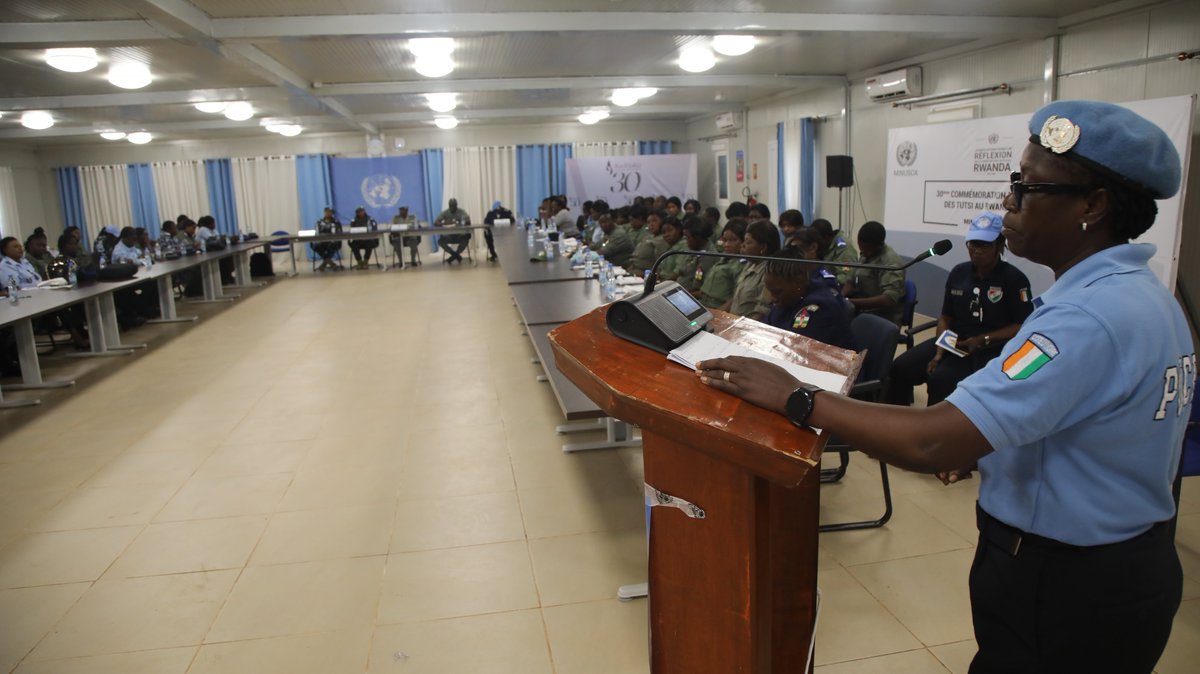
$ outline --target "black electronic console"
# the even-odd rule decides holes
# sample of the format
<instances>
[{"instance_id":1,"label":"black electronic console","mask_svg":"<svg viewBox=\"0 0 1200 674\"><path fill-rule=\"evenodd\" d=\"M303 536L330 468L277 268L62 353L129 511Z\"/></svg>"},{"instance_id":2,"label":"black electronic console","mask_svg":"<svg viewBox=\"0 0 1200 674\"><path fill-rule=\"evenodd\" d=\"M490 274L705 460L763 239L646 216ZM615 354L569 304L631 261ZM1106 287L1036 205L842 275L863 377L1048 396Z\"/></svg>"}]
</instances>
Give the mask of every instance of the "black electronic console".
<instances>
[{"instance_id":1,"label":"black electronic console","mask_svg":"<svg viewBox=\"0 0 1200 674\"><path fill-rule=\"evenodd\" d=\"M682 287L673 281L659 283L652 291L633 298L614 302L608 309L606 321L610 332L616 336L663 353L668 353L704 328L707 323L713 319L713 315Z\"/></svg>"}]
</instances>

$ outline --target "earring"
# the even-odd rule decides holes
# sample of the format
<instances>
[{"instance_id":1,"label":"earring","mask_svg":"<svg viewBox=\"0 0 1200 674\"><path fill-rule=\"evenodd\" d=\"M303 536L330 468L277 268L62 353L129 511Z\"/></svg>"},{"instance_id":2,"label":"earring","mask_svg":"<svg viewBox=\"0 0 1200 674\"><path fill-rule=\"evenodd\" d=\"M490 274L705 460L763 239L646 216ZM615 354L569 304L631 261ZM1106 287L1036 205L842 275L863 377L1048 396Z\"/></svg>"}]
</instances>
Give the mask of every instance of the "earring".
<instances>
[{"instance_id":1,"label":"earring","mask_svg":"<svg viewBox=\"0 0 1200 674\"><path fill-rule=\"evenodd\" d=\"M1081 221L1081 230L1086 232L1088 225L1089 224L1085 221Z\"/></svg>"}]
</instances>

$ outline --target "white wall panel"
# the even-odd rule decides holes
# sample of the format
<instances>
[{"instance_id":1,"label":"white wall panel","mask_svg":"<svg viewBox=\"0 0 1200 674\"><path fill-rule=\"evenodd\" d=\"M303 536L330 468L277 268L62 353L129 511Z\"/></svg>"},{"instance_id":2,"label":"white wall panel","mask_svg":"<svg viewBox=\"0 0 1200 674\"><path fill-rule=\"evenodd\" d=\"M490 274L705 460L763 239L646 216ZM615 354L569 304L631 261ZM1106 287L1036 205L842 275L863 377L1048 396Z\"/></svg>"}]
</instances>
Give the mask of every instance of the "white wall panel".
<instances>
[{"instance_id":1,"label":"white wall panel","mask_svg":"<svg viewBox=\"0 0 1200 674\"><path fill-rule=\"evenodd\" d=\"M1115 17L1072 28L1063 36L1061 46L1061 72L1065 73L1140 58L1146 56L1147 34L1149 23L1149 12L1140 12Z\"/></svg>"}]
</instances>

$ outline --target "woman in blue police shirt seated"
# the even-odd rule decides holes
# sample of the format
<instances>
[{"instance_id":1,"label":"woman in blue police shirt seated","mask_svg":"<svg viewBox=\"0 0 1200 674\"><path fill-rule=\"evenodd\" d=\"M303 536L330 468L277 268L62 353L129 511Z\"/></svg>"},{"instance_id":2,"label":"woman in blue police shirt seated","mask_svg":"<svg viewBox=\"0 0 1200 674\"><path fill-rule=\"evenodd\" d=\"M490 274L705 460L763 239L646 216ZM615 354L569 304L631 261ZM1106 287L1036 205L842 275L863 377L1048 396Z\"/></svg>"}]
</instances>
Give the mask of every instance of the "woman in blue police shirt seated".
<instances>
[{"instance_id":1,"label":"woman in blue police shirt seated","mask_svg":"<svg viewBox=\"0 0 1200 674\"><path fill-rule=\"evenodd\" d=\"M878 459L914 471L937 473L946 483L964 478L977 463L982 479L977 510L980 538L969 580L977 650L970 673L1099 672L1150 674L1165 645L1181 598L1182 573L1170 529L1175 510L1171 492L1195 389L1196 359L1189 329L1176 300L1147 267L1155 246L1128 243L1151 227L1158 209L1153 200L1171 198L1180 188L1181 163L1176 149L1162 129L1125 108L1102 102L1058 101L1041 108L1029 121L1030 138L1006 199L1003 232L1012 253L1052 268L1057 283L1034 302L1035 310L997 358L962 382L944 403L925 408L875 405L808 388L781 369L757 360L730 358L700 362L698 373L704 383L835 434Z\"/></svg>"},{"instance_id":2,"label":"woman in blue police shirt seated","mask_svg":"<svg viewBox=\"0 0 1200 674\"><path fill-rule=\"evenodd\" d=\"M894 404L910 405L913 401L913 386L927 384L928 404L933 405L945 399L961 381L999 354L1004 344L1016 334L1021 324L1033 310L1028 278L1017 268L1002 259L1005 243L1001 233L1002 217L995 213L985 212L973 219L965 237L969 260L954 267L948 275L942 309L937 324L936 335L951 330L958 335L957 348L969 355L960 357L941 348L931 339L910 349L897 358L891 370L887 400Z\"/></svg>"},{"instance_id":3,"label":"woman in blue police shirt seated","mask_svg":"<svg viewBox=\"0 0 1200 674\"><path fill-rule=\"evenodd\" d=\"M804 263L805 258L800 250L791 247L780 250L775 259L766 261L763 282L764 288L772 301L764 322L778 328L796 333L838 347L852 350L856 348L850 327L845 301L837 291L813 277L813 263Z\"/></svg>"}]
</instances>

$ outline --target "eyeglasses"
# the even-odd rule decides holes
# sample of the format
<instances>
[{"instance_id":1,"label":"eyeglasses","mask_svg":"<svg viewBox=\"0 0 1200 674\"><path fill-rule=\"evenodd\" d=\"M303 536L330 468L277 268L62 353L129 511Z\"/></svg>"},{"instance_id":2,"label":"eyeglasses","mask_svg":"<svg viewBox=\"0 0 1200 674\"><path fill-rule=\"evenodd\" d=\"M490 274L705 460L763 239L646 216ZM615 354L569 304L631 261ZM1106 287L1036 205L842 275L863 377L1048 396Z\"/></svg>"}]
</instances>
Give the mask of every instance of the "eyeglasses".
<instances>
[{"instance_id":1,"label":"eyeglasses","mask_svg":"<svg viewBox=\"0 0 1200 674\"><path fill-rule=\"evenodd\" d=\"M989 250L996 246L996 241L988 241L974 240L972 241L966 241L966 246L970 249Z\"/></svg>"},{"instance_id":2,"label":"eyeglasses","mask_svg":"<svg viewBox=\"0 0 1200 674\"><path fill-rule=\"evenodd\" d=\"M1030 193L1057 194L1069 194L1086 195L1098 188L1090 186L1070 184L1046 183L1025 183L1021 181L1021 173L1013 171L1010 175L1010 191L1013 196L1014 206L1017 211L1021 210L1024 196Z\"/></svg>"}]
</instances>

